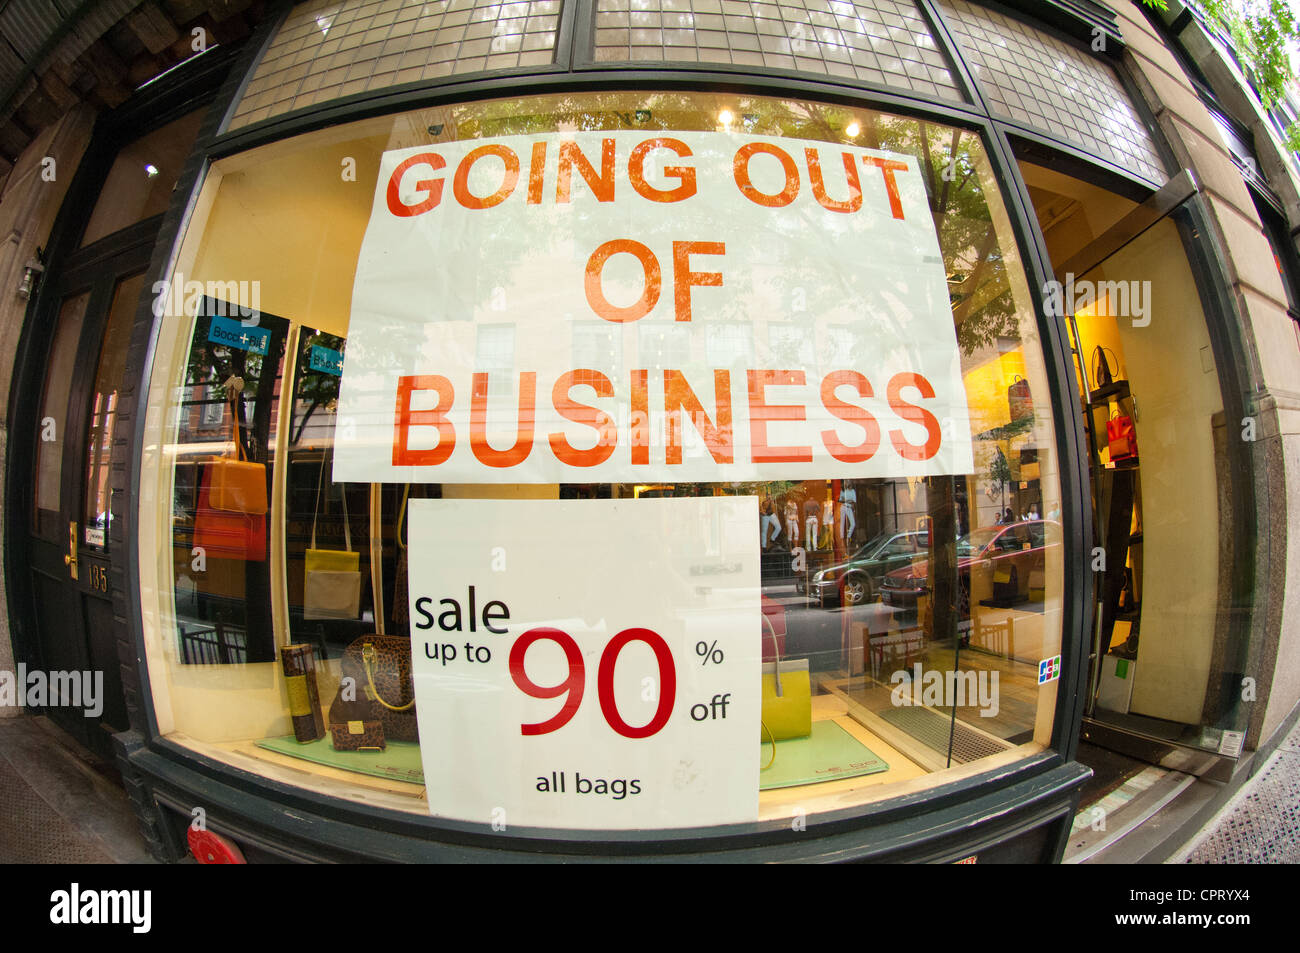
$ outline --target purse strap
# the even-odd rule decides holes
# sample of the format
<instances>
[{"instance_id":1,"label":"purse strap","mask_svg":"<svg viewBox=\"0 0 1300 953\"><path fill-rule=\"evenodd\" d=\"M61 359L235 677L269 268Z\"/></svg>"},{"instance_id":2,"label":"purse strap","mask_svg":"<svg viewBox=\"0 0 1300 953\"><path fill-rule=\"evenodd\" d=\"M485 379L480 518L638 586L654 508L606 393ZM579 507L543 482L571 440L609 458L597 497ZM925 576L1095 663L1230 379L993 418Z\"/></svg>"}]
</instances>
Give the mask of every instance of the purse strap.
<instances>
[{"instance_id":1,"label":"purse strap","mask_svg":"<svg viewBox=\"0 0 1300 953\"><path fill-rule=\"evenodd\" d=\"M233 375L224 382L223 387L226 393L226 398L230 406L231 416L231 437L236 449L236 459L240 461L247 461L248 457L244 449L240 436L236 401L244 388L245 381L241 378Z\"/></svg>"},{"instance_id":2,"label":"purse strap","mask_svg":"<svg viewBox=\"0 0 1300 953\"><path fill-rule=\"evenodd\" d=\"M1108 348L1099 344L1095 346L1093 353L1094 386L1102 386L1112 382L1119 369L1117 355ZM1110 363L1106 357L1107 352L1115 359L1115 371L1111 372ZM1101 374L1099 368L1105 367L1106 381L1100 381Z\"/></svg>"},{"instance_id":3,"label":"purse strap","mask_svg":"<svg viewBox=\"0 0 1300 953\"><path fill-rule=\"evenodd\" d=\"M323 449L317 489L316 499L314 507L310 547L312 549L317 549L317 526L323 482L323 476L327 454ZM350 553L352 552L350 544L350 522L347 507L347 494L346 485L344 485L341 496L345 526L345 550Z\"/></svg>"},{"instance_id":4,"label":"purse strap","mask_svg":"<svg viewBox=\"0 0 1300 953\"><path fill-rule=\"evenodd\" d=\"M399 549L405 551L407 547L402 538L405 525L405 517L409 495L410 485L405 483L397 520L396 537L396 543Z\"/></svg>"},{"instance_id":5,"label":"purse strap","mask_svg":"<svg viewBox=\"0 0 1300 953\"><path fill-rule=\"evenodd\" d=\"M760 612L764 626L770 631L773 639L775 660L774 665L774 681L775 693L777 697L783 697L783 687L781 681L781 660L780 644L773 626L766 613L762 613L760 605Z\"/></svg>"},{"instance_id":6,"label":"purse strap","mask_svg":"<svg viewBox=\"0 0 1300 953\"><path fill-rule=\"evenodd\" d=\"M414 698L404 706L397 706L386 701L380 695L374 679L372 667L377 655L377 651L373 643L367 641L363 643L361 654L363 666L372 697L388 710L396 712L408 711L416 703Z\"/></svg>"}]
</instances>

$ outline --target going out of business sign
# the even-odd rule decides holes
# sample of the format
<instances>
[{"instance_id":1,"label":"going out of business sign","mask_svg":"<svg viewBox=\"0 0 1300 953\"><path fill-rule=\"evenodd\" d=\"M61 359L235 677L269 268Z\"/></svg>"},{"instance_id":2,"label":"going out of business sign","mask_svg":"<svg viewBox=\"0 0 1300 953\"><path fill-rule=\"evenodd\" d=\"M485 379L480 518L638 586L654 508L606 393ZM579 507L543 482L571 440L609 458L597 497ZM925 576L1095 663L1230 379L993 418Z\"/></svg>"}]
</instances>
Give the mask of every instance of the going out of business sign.
<instances>
[{"instance_id":1,"label":"going out of business sign","mask_svg":"<svg viewBox=\"0 0 1300 953\"><path fill-rule=\"evenodd\" d=\"M653 135L623 131L513 136L385 152L356 274L336 440L335 481L504 483L718 481L924 475L972 470L968 412L940 250L916 157L821 142L700 132Z\"/></svg>"}]
</instances>

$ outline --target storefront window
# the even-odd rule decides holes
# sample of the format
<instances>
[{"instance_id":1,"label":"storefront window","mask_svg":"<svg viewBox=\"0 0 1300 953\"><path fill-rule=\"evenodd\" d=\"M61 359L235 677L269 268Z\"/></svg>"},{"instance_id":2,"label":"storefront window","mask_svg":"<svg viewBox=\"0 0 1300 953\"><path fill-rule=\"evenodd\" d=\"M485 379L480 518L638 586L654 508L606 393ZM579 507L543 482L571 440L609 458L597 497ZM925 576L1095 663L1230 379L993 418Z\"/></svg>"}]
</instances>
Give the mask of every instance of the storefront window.
<instances>
[{"instance_id":1,"label":"storefront window","mask_svg":"<svg viewBox=\"0 0 1300 953\"><path fill-rule=\"evenodd\" d=\"M332 128L217 161L206 180L172 277L154 375L143 492L156 505L141 517L149 670L161 732L206 754L284 781L396 809L489 822L491 784L518 785L512 822L526 828L683 827L843 808L1011 764L1049 745L1060 673L1063 579L1059 458L1032 301L1001 195L977 133L858 108L733 95L622 92L503 100L435 108ZM625 237L661 205L664 217L698 183L667 246ZM741 208L763 234L746 245L747 223L707 187L718 167ZM527 745L551 752L553 772L519 756L526 778L500 774ZM508 215L469 217L496 208L538 211L539 231ZM571 807L587 792L607 795L584 819ZM463 218L418 217L453 198ZM320 714L315 718L303 678L314 679ZM562 266L587 261L572 288ZM212 547L217 522L237 539ZM739 809L717 795L744 788ZM682 790L709 789L679 809Z\"/></svg>"}]
</instances>

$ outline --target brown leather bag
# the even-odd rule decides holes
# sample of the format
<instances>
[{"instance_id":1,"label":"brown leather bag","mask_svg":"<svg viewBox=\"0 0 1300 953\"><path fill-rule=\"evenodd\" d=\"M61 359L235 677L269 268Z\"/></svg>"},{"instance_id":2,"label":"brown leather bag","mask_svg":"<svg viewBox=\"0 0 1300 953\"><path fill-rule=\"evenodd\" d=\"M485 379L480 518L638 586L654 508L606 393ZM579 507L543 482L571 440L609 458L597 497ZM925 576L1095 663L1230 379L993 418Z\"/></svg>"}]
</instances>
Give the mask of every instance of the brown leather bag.
<instances>
[{"instance_id":1,"label":"brown leather bag","mask_svg":"<svg viewBox=\"0 0 1300 953\"><path fill-rule=\"evenodd\" d=\"M330 710L329 721L331 726L356 720L381 722L384 740L418 742L418 737L410 640L402 637L371 634L355 640L345 651L341 661L341 674L344 680ZM356 700L344 700L344 694L351 678Z\"/></svg>"}]
</instances>

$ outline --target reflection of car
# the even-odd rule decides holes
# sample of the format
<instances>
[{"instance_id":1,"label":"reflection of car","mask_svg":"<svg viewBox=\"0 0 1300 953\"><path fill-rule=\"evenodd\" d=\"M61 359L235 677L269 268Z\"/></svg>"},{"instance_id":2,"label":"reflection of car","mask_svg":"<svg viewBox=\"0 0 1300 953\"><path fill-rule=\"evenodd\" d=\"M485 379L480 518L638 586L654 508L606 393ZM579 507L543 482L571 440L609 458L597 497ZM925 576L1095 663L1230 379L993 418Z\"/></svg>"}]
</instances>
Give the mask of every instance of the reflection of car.
<instances>
[{"instance_id":1,"label":"reflection of car","mask_svg":"<svg viewBox=\"0 0 1300 953\"><path fill-rule=\"evenodd\" d=\"M762 658L764 662L774 661L779 657L783 658L785 654L786 628L785 607L766 596L761 596Z\"/></svg>"},{"instance_id":2,"label":"reflection of car","mask_svg":"<svg viewBox=\"0 0 1300 953\"><path fill-rule=\"evenodd\" d=\"M958 569L965 594L969 596L969 573L976 566L992 571L994 598L1022 602L1027 596L1031 571L1043 568L1045 546L1059 546L1062 540L1060 525L1054 521L1033 520L977 529L956 541ZM879 589L883 603L895 607L914 608L919 596L928 590L928 560L920 560L913 564L888 573L881 582Z\"/></svg>"},{"instance_id":3,"label":"reflection of car","mask_svg":"<svg viewBox=\"0 0 1300 953\"><path fill-rule=\"evenodd\" d=\"M925 547L927 534L920 532L887 531L878 535L861 547L847 561L818 570L809 577L805 587L805 576L796 576L795 584L798 591L815 598L822 605L836 598L846 607L873 601L881 578L889 572L908 565Z\"/></svg>"}]
</instances>

